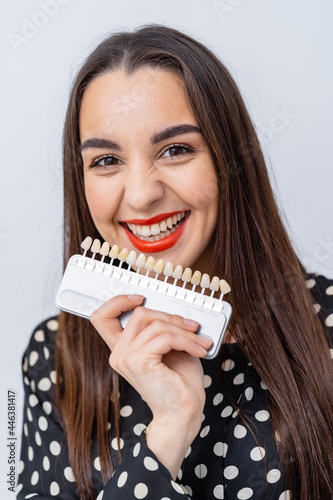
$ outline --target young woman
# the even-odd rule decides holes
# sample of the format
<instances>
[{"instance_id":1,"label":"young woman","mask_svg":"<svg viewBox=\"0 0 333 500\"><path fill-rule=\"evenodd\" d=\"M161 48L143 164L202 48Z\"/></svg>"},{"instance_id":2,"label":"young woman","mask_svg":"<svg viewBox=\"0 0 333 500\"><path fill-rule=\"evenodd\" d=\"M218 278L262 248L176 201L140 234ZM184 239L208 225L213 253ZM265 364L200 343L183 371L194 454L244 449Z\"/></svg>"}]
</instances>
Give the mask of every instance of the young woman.
<instances>
[{"instance_id":1,"label":"young woman","mask_svg":"<svg viewBox=\"0 0 333 500\"><path fill-rule=\"evenodd\" d=\"M182 33L163 26L148 26L129 33L114 34L101 43L86 60L74 81L64 128L65 264L87 235L196 270L225 278L231 285L230 301L234 313L218 359L203 360L211 343L196 333L198 324L176 315L151 310L141 305L143 297L122 295L110 299L92 315L91 322L62 312L59 317L47 320L34 331L23 361L26 396L18 498L96 499L199 500L223 499L326 500L333 499L333 443L332 344L333 282L321 276L308 276L297 258L279 216L256 134L237 87L222 63L204 46ZM117 319L121 312L135 309L124 330ZM158 225L159 237L151 239L152 225ZM169 221L177 229L170 234L165 231Z\"/></svg>"}]
</instances>

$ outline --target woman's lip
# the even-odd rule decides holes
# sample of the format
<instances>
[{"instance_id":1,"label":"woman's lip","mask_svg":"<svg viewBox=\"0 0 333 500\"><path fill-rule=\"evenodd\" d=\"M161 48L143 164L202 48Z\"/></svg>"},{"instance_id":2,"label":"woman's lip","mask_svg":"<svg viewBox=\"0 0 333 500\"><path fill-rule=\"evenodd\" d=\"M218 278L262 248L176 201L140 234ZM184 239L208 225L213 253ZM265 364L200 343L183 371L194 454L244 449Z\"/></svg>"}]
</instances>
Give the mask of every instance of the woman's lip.
<instances>
[{"instance_id":1,"label":"woman's lip","mask_svg":"<svg viewBox=\"0 0 333 500\"><path fill-rule=\"evenodd\" d=\"M173 216L184 211L185 210L179 210L181 211L176 211L168 213L160 214L156 216L149 219L134 219L122 221L121 222L134 224L147 225L151 225L151 224L160 222L163 220Z\"/></svg>"},{"instance_id":2,"label":"woman's lip","mask_svg":"<svg viewBox=\"0 0 333 500\"><path fill-rule=\"evenodd\" d=\"M125 224L122 225L130 241L140 252L147 253L154 253L164 251L170 248L176 244L185 229L185 225L189 217L190 212L186 212L185 219L178 229L168 236L158 241L154 242L150 242L142 240L132 233Z\"/></svg>"}]
</instances>

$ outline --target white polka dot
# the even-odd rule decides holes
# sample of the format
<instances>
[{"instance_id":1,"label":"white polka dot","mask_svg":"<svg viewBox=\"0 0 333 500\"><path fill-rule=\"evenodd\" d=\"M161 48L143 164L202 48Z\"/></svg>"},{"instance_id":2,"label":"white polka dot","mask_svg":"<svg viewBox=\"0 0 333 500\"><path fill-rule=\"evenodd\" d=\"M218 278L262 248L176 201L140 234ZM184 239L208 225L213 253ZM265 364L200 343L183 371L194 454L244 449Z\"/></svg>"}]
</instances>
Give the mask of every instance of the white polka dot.
<instances>
[{"instance_id":1,"label":"white polka dot","mask_svg":"<svg viewBox=\"0 0 333 500\"><path fill-rule=\"evenodd\" d=\"M143 431L146 427L146 425L142 423L139 423L134 426L133 430L136 435L140 436Z\"/></svg>"},{"instance_id":2,"label":"white polka dot","mask_svg":"<svg viewBox=\"0 0 333 500\"><path fill-rule=\"evenodd\" d=\"M46 401L45 402L44 401L42 405L44 412L48 415L50 415L52 411L52 406L50 402Z\"/></svg>"},{"instance_id":3,"label":"white polka dot","mask_svg":"<svg viewBox=\"0 0 333 500\"><path fill-rule=\"evenodd\" d=\"M46 391L50 389L51 387L51 382L49 378L45 377L41 379L38 384L38 388L43 391Z\"/></svg>"},{"instance_id":4,"label":"white polka dot","mask_svg":"<svg viewBox=\"0 0 333 500\"><path fill-rule=\"evenodd\" d=\"M16 493L18 493L22 490L23 486L23 484L18 484L16 488Z\"/></svg>"},{"instance_id":5,"label":"white polka dot","mask_svg":"<svg viewBox=\"0 0 333 500\"><path fill-rule=\"evenodd\" d=\"M265 455L265 450L261 447L255 447L251 450L250 455L251 459L254 461L259 461L263 459Z\"/></svg>"},{"instance_id":6,"label":"white polka dot","mask_svg":"<svg viewBox=\"0 0 333 500\"><path fill-rule=\"evenodd\" d=\"M102 500L102 499L104 495L104 491L101 491L97 497L96 500Z\"/></svg>"},{"instance_id":7,"label":"white polka dot","mask_svg":"<svg viewBox=\"0 0 333 500\"><path fill-rule=\"evenodd\" d=\"M46 418L44 416L40 416L38 420L38 424L39 428L43 431L47 430L48 426L48 422Z\"/></svg>"},{"instance_id":8,"label":"white polka dot","mask_svg":"<svg viewBox=\"0 0 333 500\"><path fill-rule=\"evenodd\" d=\"M214 446L213 450L215 455L225 457L227 452L228 446L226 443L218 442L214 445Z\"/></svg>"},{"instance_id":9,"label":"white polka dot","mask_svg":"<svg viewBox=\"0 0 333 500\"><path fill-rule=\"evenodd\" d=\"M56 371L54 370L53 369L50 373L50 378L51 380L55 385L56 381Z\"/></svg>"},{"instance_id":10,"label":"white polka dot","mask_svg":"<svg viewBox=\"0 0 333 500\"><path fill-rule=\"evenodd\" d=\"M34 471L31 477L31 483L32 485L36 485L38 483L39 479L39 475L37 471Z\"/></svg>"},{"instance_id":11,"label":"white polka dot","mask_svg":"<svg viewBox=\"0 0 333 500\"><path fill-rule=\"evenodd\" d=\"M60 489L58 483L54 481L53 481L50 486L50 492L52 496L55 496L59 494L60 493Z\"/></svg>"},{"instance_id":12,"label":"white polka dot","mask_svg":"<svg viewBox=\"0 0 333 500\"><path fill-rule=\"evenodd\" d=\"M291 492L290 490L286 490L280 495L278 500L290 500L291 498Z\"/></svg>"},{"instance_id":13,"label":"white polka dot","mask_svg":"<svg viewBox=\"0 0 333 500\"><path fill-rule=\"evenodd\" d=\"M247 487L242 489L237 493L237 498L241 500L246 500L252 497L253 493L253 490L250 488Z\"/></svg>"},{"instance_id":14,"label":"white polka dot","mask_svg":"<svg viewBox=\"0 0 333 500\"><path fill-rule=\"evenodd\" d=\"M333 313L331 314L326 318L325 323L327 326L332 327L333 325Z\"/></svg>"},{"instance_id":15,"label":"white polka dot","mask_svg":"<svg viewBox=\"0 0 333 500\"><path fill-rule=\"evenodd\" d=\"M225 499L224 498L224 489L223 485L216 485L213 491L214 498L221 500Z\"/></svg>"},{"instance_id":16,"label":"white polka dot","mask_svg":"<svg viewBox=\"0 0 333 500\"><path fill-rule=\"evenodd\" d=\"M187 493L191 496L193 496L193 492L191 487L188 485L184 485L184 488Z\"/></svg>"},{"instance_id":17,"label":"white polka dot","mask_svg":"<svg viewBox=\"0 0 333 500\"><path fill-rule=\"evenodd\" d=\"M37 445L40 446L42 445L42 442L41 437L38 431L36 431L35 434L35 440Z\"/></svg>"},{"instance_id":18,"label":"white polka dot","mask_svg":"<svg viewBox=\"0 0 333 500\"><path fill-rule=\"evenodd\" d=\"M24 433L25 436L28 437L28 427L27 423L24 423L23 427Z\"/></svg>"},{"instance_id":19,"label":"white polka dot","mask_svg":"<svg viewBox=\"0 0 333 500\"><path fill-rule=\"evenodd\" d=\"M204 388L208 388L212 383L212 378L208 375L205 374L204 377Z\"/></svg>"},{"instance_id":20,"label":"white polka dot","mask_svg":"<svg viewBox=\"0 0 333 500\"><path fill-rule=\"evenodd\" d=\"M31 380L30 385L30 387L32 391L33 392L35 393L36 391L35 380Z\"/></svg>"},{"instance_id":21,"label":"white polka dot","mask_svg":"<svg viewBox=\"0 0 333 500\"><path fill-rule=\"evenodd\" d=\"M239 374L235 377L233 381L234 385L239 385L244 383L244 373L241 373Z\"/></svg>"},{"instance_id":22,"label":"white polka dot","mask_svg":"<svg viewBox=\"0 0 333 500\"><path fill-rule=\"evenodd\" d=\"M133 451L133 456L136 457L138 456L140 452L141 445L142 444L138 443L134 446Z\"/></svg>"},{"instance_id":23,"label":"white polka dot","mask_svg":"<svg viewBox=\"0 0 333 500\"><path fill-rule=\"evenodd\" d=\"M222 370L225 371L229 371L233 369L235 365L235 362L229 358L222 363Z\"/></svg>"},{"instance_id":24,"label":"white polka dot","mask_svg":"<svg viewBox=\"0 0 333 500\"><path fill-rule=\"evenodd\" d=\"M233 413L233 408L231 406L227 406L226 409L225 407L221 414L221 417L225 418L229 416Z\"/></svg>"},{"instance_id":25,"label":"white polka dot","mask_svg":"<svg viewBox=\"0 0 333 500\"><path fill-rule=\"evenodd\" d=\"M191 445L187 450L185 456L186 459L190 454L192 450Z\"/></svg>"},{"instance_id":26,"label":"white polka dot","mask_svg":"<svg viewBox=\"0 0 333 500\"><path fill-rule=\"evenodd\" d=\"M122 407L120 411L120 415L123 417L127 417L131 415L133 411L133 408L129 405L125 405L127 406Z\"/></svg>"},{"instance_id":27,"label":"white polka dot","mask_svg":"<svg viewBox=\"0 0 333 500\"><path fill-rule=\"evenodd\" d=\"M118 442L117 438L115 438L111 441L111 445L114 450L118 450L123 448L124 444L124 442L122 438L119 439L119 444L118 446Z\"/></svg>"},{"instance_id":28,"label":"white polka dot","mask_svg":"<svg viewBox=\"0 0 333 500\"><path fill-rule=\"evenodd\" d=\"M23 471L25 467L24 461L22 460L20 460L19 462L18 471L20 475Z\"/></svg>"},{"instance_id":29,"label":"white polka dot","mask_svg":"<svg viewBox=\"0 0 333 500\"><path fill-rule=\"evenodd\" d=\"M50 468L50 461L48 457L46 456L44 456L43 461L43 466L44 470L48 471Z\"/></svg>"},{"instance_id":30,"label":"white polka dot","mask_svg":"<svg viewBox=\"0 0 333 500\"><path fill-rule=\"evenodd\" d=\"M126 482L128 477L128 473L125 471L123 471L120 475L117 482L117 486L120 488L124 486Z\"/></svg>"},{"instance_id":31,"label":"white polka dot","mask_svg":"<svg viewBox=\"0 0 333 500\"><path fill-rule=\"evenodd\" d=\"M64 475L68 481L73 482L75 482L75 480L72 469L71 467L66 467L64 470Z\"/></svg>"},{"instance_id":32,"label":"white polka dot","mask_svg":"<svg viewBox=\"0 0 333 500\"><path fill-rule=\"evenodd\" d=\"M159 467L157 461L150 457L145 457L144 460L144 465L147 470L154 471L158 469Z\"/></svg>"},{"instance_id":33,"label":"white polka dot","mask_svg":"<svg viewBox=\"0 0 333 500\"><path fill-rule=\"evenodd\" d=\"M30 366L34 366L37 361L39 357L39 355L36 351L32 351L29 356L29 364Z\"/></svg>"},{"instance_id":34,"label":"white polka dot","mask_svg":"<svg viewBox=\"0 0 333 500\"><path fill-rule=\"evenodd\" d=\"M266 478L269 483L273 483L277 482L280 478L281 476L281 472L277 469L271 469L267 474Z\"/></svg>"},{"instance_id":35,"label":"white polka dot","mask_svg":"<svg viewBox=\"0 0 333 500\"><path fill-rule=\"evenodd\" d=\"M30 445L28 448L28 458L31 462L33 460L34 456L34 451L32 447Z\"/></svg>"},{"instance_id":36,"label":"white polka dot","mask_svg":"<svg viewBox=\"0 0 333 500\"><path fill-rule=\"evenodd\" d=\"M171 484L172 486L175 490L176 491L180 493L184 493L183 489L182 488L179 484L172 480L171 479Z\"/></svg>"},{"instance_id":37,"label":"white polka dot","mask_svg":"<svg viewBox=\"0 0 333 500\"><path fill-rule=\"evenodd\" d=\"M263 422L269 419L270 415L268 411L264 410L259 410L261 411L256 412L255 417L257 421Z\"/></svg>"},{"instance_id":38,"label":"white polka dot","mask_svg":"<svg viewBox=\"0 0 333 500\"><path fill-rule=\"evenodd\" d=\"M207 436L210 430L210 426L208 425L206 426L202 429L200 433L200 437L203 438Z\"/></svg>"},{"instance_id":39,"label":"white polka dot","mask_svg":"<svg viewBox=\"0 0 333 500\"><path fill-rule=\"evenodd\" d=\"M37 342L43 342L45 339L44 331L40 329L35 332L34 337Z\"/></svg>"},{"instance_id":40,"label":"white polka dot","mask_svg":"<svg viewBox=\"0 0 333 500\"><path fill-rule=\"evenodd\" d=\"M321 305L316 303L317 304L313 304L314 313L317 314L318 314L321 308Z\"/></svg>"},{"instance_id":41,"label":"white polka dot","mask_svg":"<svg viewBox=\"0 0 333 500\"><path fill-rule=\"evenodd\" d=\"M47 328L52 331L56 331L58 328L58 321L53 319L54 320L49 320L46 324Z\"/></svg>"},{"instance_id":42,"label":"white polka dot","mask_svg":"<svg viewBox=\"0 0 333 500\"><path fill-rule=\"evenodd\" d=\"M146 497L148 493L148 489L146 485L143 483L139 483L135 486L134 490L134 494L135 498L140 499L142 499Z\"/></svg>"},{"instance_id":43,"label":"white polka dot","mask_svg":"<svg viewBox=\"0 0 333 500\"><path fill-rule=\"evenodd\" d=\"M24 361L22 367L24 373L27 373L28 369L28 358L26 357L24 357Z\"/></svg>"},{"instance_id":44,"label":"white polka dot","mask_svg":"<svg viewBox=\"0 0 333 500\"><path fill-rule=\"evenodd\" d=\"M234 433L235 437L240 439L246 436L247 432L246 428L242 425L236 425L235 430L234 428Z\"/></svg>"},{"instance_id":45,"label":"white polka dot","mask_svg":"<svg viewBox=\"0 0 333 500\"><path fill-rule=\"evenodd\" d=\"M329 295L333 295L333 285L329 286L326 290L326 294Z\"/></svg>"},{"instance_id":46,"label":"white polka dot","mask_svg":"<svg viewBox=\"0 0 333 500\"><path fill-rule=\"evenodd\" d=\"M249 401L253 398L253 394L254 394L253 388L249 387L245 390L245 396L247 400L248 401Z\"/></svg>"},{"instance_id":47,"label":"white polka dot","mask_svg":"<svg viewBox=\"0 0 333 500\"><path fill-rule=\"evenodd\" d=\"M100 458L98 457L96 457L94 461L94 466L96 470L101 471Z\"/></svg>"},{"instance_id":48,"label":"white polka dot","mask_svg":"<svg viewBox=\"0 0 333 500\"><path fill-rule=\"evenodd\" d=\"M61 450L60 444L56 441L52 441L50 444L50 450L53 455L56 456L60 454Z\"/></svg>"},{"instance_id":49,"label":"white polka dot","mask_svg":"<svg viewBox=\"0 0 333 500\"><path fill-rule=\"evenodd\" d=\"M183 473L182 469L180 469L177 475L178 479L181 480L183 475Z\"/></svg>"},{"instance_id":50,"label":"white polka dot","mask_svg":"<svg viewBox=\"0 0 333 500\"><path fill-rule=\"evenodd\" d=\"M168 497L164 497L160 500L170 500L170 498Z\"/></svg>"},{"instance_id":51,"label":"white polka dot","mask_svg":"<svg viewBox=\"0 0 333 500\"><path fill-rule=\"evenodd\" d=\"M31 394L29 397L29 403L31 407L36 407L34 406L38 405L39 401L36 395L35 394Z\"/></svg>"},{"instance_id":52,"label":"white polka dot","mask_svg":"<svg viewBox=\"0 0 333 500\"><path fill-rule=\"evenodd\" d=\"M30 422L34 421L33 420L33 418L32 413L30 408L28 406L27 411L27 417Z\"/></svg>"},{"instance_id":53,"label":"white polka dot","mask_svg":"<svg viewBox=\"0 0 333 500\"><path fill-rule=\"evenodd\" d=\"M268 390L268 386L266 384L263 380L261 380L260 385L263 390Z\"/></svg>"},{"instance_id":54,"label":"white polka dot","mask_svg":"<svg viewBox=\"0 0 333 500\"><path fill-rule=\"evenodd\" d=\"M25 376L24 379L23 378L25 384L29 386L30 384L30 382L27 376Z\"/></svg>"},{"instance_id":55,"label":"white polka dot","mask_svg":"<svg viewBox=\"0 0 333 500\"><path fill-rule=\"evenodd\" d=\"M306 287L309 288L309 289L314 287L316 283L314 279L309 279L304 283L306 283Z\"/></svg>"},{"instance_id":56,"label":"white polka dot","mask_svg":"<svg viewBox=\"0 0 333 500\"><path fill-rule=\"evenodd\" d=\"M207 474L207 468L204 464L200 464L196 466L194 470L196 476L201 479L205 477Z\"/></svg>"},{"instance_id":57,"label":"white polka dot","mask_svg":"<svg viewBox=\"0 0 333 500\"><path fill-rule=\"evenodd\" d=\"M213 405L216 406L221 403L223 399L223 395L221 393L217 393L219 394L216 394L213 400Z\"/></svg>"},{"instance_id":58,"label":"white polka dot","mask_svg":"<svg viewBox=\"0 0 333 500\"><path fill-rule=\"evenodd\" d=\"M239 471L237 467L235 466L229 466L224 469L223 473L225 477L225 478L230 480L236 478L239 472Z\"/></svg>"},{"instance_id":59,"label":"white polka dot","mask_svg":"<svg viewBox=\"0 0 333 500\"><path fill-rule=\"evenodd\" d=\"M236 418L238 416L239 410L235 410L232 415L232 418Z\"/></svg>"},{"instance_id":60,"label":"white polka dot","mask_svg":"<svg viewBox=\"0 0 333 500\"><path fill-rule=\"evenodd\" d=\"M25 499L29 499L34 497L38 495L38 493L33 493L28 495L27 496L26 494Z\"/></svg>"},{"instance_id":61,"label":"white polka dot","mask_svg":"<svg viewBox=\"0 0 333 500\"><path fill-rule=\"evenodd\" d=\"M48 360L49 358L50 352L49 354L49 349L45 346L44 345L43 350L45 359Z\"/></svg>"}]
</instances>

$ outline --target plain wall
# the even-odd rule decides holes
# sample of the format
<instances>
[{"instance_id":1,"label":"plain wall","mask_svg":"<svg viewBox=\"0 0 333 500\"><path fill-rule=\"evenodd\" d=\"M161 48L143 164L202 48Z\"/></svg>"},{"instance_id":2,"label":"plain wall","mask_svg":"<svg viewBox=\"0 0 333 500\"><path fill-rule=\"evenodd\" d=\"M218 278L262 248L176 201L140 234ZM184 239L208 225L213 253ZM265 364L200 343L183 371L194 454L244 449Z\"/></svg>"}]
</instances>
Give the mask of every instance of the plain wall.
<instances>
[{"instance_id":1,"label":"plain wall","mask_svg":"<svg viewBox=\"0 0 333 500\"><path fill-rule=\"evenodd\" d=\"M218 2L199 0L170 0L166 2L126 0L119 2L107 0L84 1L72 0L17 0L9 5L3 1L0 15L2 76L1 87L1 195L0 242L2 335L1 340L1 442L2 498L14 498L7 490L5 474L9 471L7 440L7 391L10 387L17 392L17 437L20 438L22 422L21 410L23 395L20 364L22 355L34 326L43 319L57 312L54 299L61 277L62 255L62 206L61 141L63 122L71 81L80 63L110 30L127 29L151 22L162 23L180 29L202 41L220 57L230 70L240 88L259 134L267 159L272 181L285 223L298 254L309 270L333 277L332 175L332 94L333 82L332 59L333 40L332 31L333 3L329 0L310 1L306 0L222 0ZM20 449L18 441L16 453L18 463Z\"/></svg>"}]
</instances>

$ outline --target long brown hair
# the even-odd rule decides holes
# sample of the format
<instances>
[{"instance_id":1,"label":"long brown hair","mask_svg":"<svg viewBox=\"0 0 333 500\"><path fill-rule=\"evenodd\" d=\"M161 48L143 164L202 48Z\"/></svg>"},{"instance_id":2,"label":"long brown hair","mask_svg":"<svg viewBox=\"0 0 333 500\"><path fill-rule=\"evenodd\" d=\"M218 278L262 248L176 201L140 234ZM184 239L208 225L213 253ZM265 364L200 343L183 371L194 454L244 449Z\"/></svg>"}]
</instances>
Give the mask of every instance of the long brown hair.
<instances>
[{"instance_id":1,"label":"long brown hair","mask_svg":"<svg viewBox=\"0 0 333 500\"><path fill-rule=\"evenodd\" d=\"M212 265L214 274L224 277L231 285L230 301L233 307L232 334L269 389L270 409L274 430L279 434L278 451L293 498L331 500L333 496L333 433L332 364L322 322L313 312L313 299L305 284L305 272L294 251L281 221L269 180L265 163L254 128L237 87L226 68L206 47L184 34L165 26L149 25L133 31L113 34L104 40L89 56L77 74L70 97L63 136L64 194L64 264L78 249L85 236L100 237L93 223L85 198L81 156L79 152L79 112L83 93L91 81L99 75L119 67L130 74L143 65L173 71L182 78L188 98L215 163L219 189L219 208ZM61 312L57 346L56 370L59 382L57 389L58 404L68 438L69 456L79 492L83 500L94 499L91 464L91 438L96 434L103 478L106 483L112 472L107 428L110 398L112 402L112 423L119 433L119 380L108 364L109 350L88 321Z\"/></svg>"}]
</instances>

